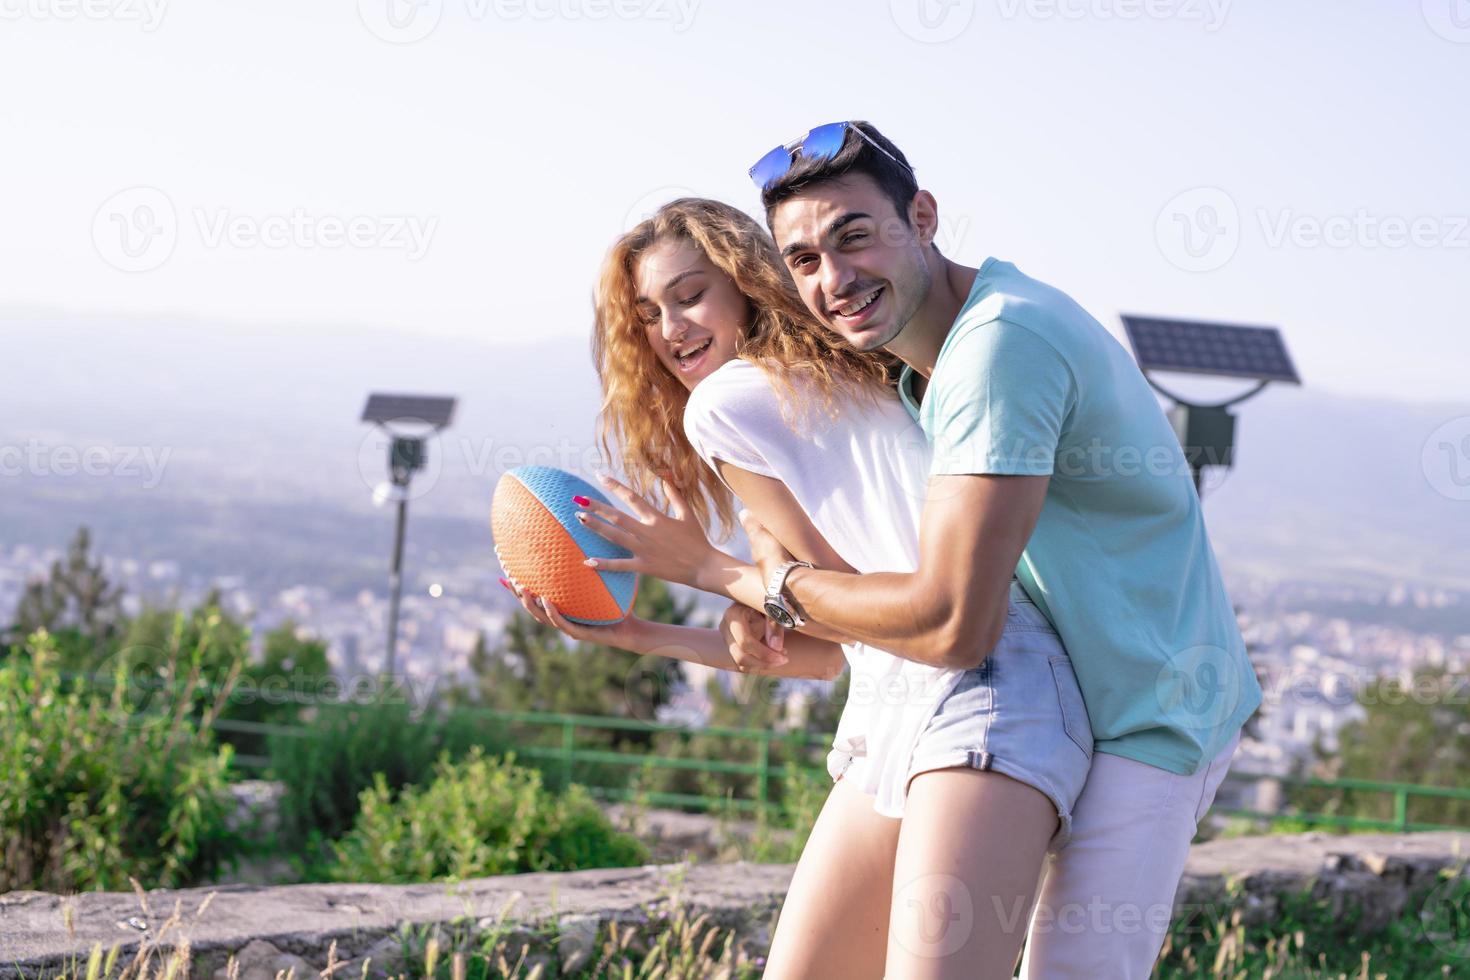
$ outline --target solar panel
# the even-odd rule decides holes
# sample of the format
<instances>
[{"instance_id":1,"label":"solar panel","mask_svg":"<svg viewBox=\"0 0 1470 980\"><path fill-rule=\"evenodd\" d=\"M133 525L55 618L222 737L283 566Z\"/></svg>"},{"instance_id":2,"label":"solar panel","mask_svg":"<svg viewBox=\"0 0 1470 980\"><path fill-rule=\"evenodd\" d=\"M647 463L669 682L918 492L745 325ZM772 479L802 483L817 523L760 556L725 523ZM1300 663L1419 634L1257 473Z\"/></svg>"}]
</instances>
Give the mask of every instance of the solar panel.
<instances>
[{"instance_id":1,"label":"solar panel","mask_svg":"<svg viewBox=\"0 0 1470 980\"><path fill-rule=\"evenodd\" d=\"M375 394L370 395L360 421L376 423L389 423L397 421L419 422L438 428L446 426L451 422L457 402L454 398L389 394Z\"/></svg>"},{"instance_id":2,"label":"solar panel","mask_svg":"<svg viewBox=\"0 0 1470 980\"><path fill-rule=\"evenodd\" d=\"M1295 383L1301 383L1278 328L1246 326L1142 317L1124 314L1122 319L1139 366L1145 370L1162 370Z\"/></svg>"}]
</instances>

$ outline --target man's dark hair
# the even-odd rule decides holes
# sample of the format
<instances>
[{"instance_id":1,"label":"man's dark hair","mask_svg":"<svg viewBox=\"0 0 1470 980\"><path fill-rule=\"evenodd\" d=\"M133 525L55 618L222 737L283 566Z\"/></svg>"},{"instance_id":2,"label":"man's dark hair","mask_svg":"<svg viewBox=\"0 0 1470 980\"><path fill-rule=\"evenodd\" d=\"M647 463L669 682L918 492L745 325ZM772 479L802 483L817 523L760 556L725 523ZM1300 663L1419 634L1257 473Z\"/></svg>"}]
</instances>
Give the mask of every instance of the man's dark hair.
<instances>
[{"instance_id":1,"label":"man's dark hair","mask_svg":"<svg viewBox=\"0 0 1470 980\"><path fill-rule=\"evenodd\" d=\"M872 179L891 202L900 218L908 222L908 208L919 188L912 169L902 151L867 121L851 121L841 147L830 159L812 158L798 153L789 169L761 192L768 229L772 226L773 213L779 204L818 184L860 173ZM892 156L886 155L852 129L858 128Z\"/></svg>"}]
</instances>

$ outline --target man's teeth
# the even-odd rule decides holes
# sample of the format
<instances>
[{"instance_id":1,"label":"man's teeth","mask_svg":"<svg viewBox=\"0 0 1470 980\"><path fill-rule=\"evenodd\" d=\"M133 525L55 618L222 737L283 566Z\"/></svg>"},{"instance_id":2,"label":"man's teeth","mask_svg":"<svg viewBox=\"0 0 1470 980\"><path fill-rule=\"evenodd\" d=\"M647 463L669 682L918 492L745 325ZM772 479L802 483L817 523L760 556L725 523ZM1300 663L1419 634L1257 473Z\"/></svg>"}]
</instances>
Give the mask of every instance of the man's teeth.
<instances>
[{"instance_id":1,"label":"man's teeth","mask_svg":"<svg viewBox=\"0 0 1470 980\"><path fill-rule=\"evenodd\" d=\"M853 316L865 309L875 301L881 291L881 287L869 294L866 298L856 305L837 310L837 313L842 316Z\"/></svg>"}]
</instances>

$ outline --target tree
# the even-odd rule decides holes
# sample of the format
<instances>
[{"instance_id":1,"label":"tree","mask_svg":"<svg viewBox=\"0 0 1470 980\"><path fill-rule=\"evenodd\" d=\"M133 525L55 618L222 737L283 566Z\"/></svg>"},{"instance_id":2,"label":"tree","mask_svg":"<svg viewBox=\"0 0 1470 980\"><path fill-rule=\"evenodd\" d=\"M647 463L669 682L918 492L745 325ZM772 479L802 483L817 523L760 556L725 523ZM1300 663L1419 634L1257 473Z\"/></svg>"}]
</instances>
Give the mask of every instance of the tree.
<instances>
[{"instance_id":1,"label":"tree","mask_svg":"<svg viewBox=\"0 0 1470 980\"><path fill-rule=\"evenodd\" d=\"M1470 790L1470 678L1442 671L1430 670L1417 672L1408 686L1397 678L1380 678L1367 685L1357 696L1365 717L1342 727L1337 753L1328 755L1321 748L1314 775L1331 779L1362 779ZM1318 789L1299 791L1294 797L1303 810L1387 820L1393 817L1393 798L1383 793ZM1470 826L1470 801L1421 797L1409 799L1409 822Z\"/></svg>"},{"instance_id":2,"label":"tree","mask_svg":"<svg viewBox=\"0 0 1470 980\"><path fill-rule=\"evenodd\" d=\"M155 607L146 608L127 624L117 651L128 656L134 674L157 676L176 651L180 669L187 671L198 660L201 683L218 686L238 662L242 667L249 661L251 631L247 626L222 609L220 592L215 588L188 614L179 609Z\"/></svg>"},{"instance_id":3,"label":"tree","mask_svg":"<svg viewBox=\"0 0 1470 980\"><path fill-rule=\"evenodd\" d=\"M63 670L85 668L78 660L90 654L93 659L100 659L106 646L119 634L125 621L120 601L124 590L108 581L100 560L93 561L90 553L91 539L89 528L82 524L68 546L65 558L53 562L48 575L28 582L15 612L12 634L23 637L43 629L56 638Z\"/></svg>"},{"instance_id":4,"label":"tree","mask_svg":"<svg viewBox=\"0 0 1470 980\"><path fill-rule=\"evenodd\" d=\"M286 620L264 637L261 661L246 662L221 720L288 726L298 725L314 703L323 698L324 683L333 676L327 657L327 646L318 638L302 632L294 621ZM230 732L226 736L242 756L265 757L269 751L268 738L259 732Z\"/></svg>"},{"instance_id":5,"label":"tree","mask_svg":"<svg viewBox=\"0 0 1470 980\"><path fill-rule=\"evenodd\" d=\"M473 675L470 689L459 692L459 699L502 710L557 712L633 717L651 721L685 678L679 662L658 657L657 683L646 683L651 670L638 654L598 644L574 642L553 628L542 624L519 610L507 625L502 649L492 652L481 635L468 661ZM632 612L644 619L687 626L696 606L692 599L679 600L662 580L644 577ZM624 733L625 739L637 733Z\"/></svg>"}]
</instances>

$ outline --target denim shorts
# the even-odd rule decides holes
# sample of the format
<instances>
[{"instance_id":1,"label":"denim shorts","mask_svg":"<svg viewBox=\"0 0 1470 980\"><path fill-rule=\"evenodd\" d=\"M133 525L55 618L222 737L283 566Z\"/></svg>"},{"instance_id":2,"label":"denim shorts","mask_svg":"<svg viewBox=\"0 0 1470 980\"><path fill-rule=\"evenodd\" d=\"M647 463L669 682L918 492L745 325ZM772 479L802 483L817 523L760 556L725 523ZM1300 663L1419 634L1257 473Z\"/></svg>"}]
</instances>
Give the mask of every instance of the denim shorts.
<instances>
[{"instance_id":1,"label":"denim shorts","mask_svg":"<svg viewBox=\"0 0 1470 980\"><path fill-rule=\"evenodd\" d=\"M1069 656L1054 628L1018 584L1013 581L1007 621L998 644L978 667L963 672L940 702L917 740L907 778L932 770L962 766L999 772L1042 791L1055 805L1060 825L1049 846L1055 851L1070 838L1073 808L1091 767L1093 740L1088 716Z\"/></svg>"}]
</instances>

